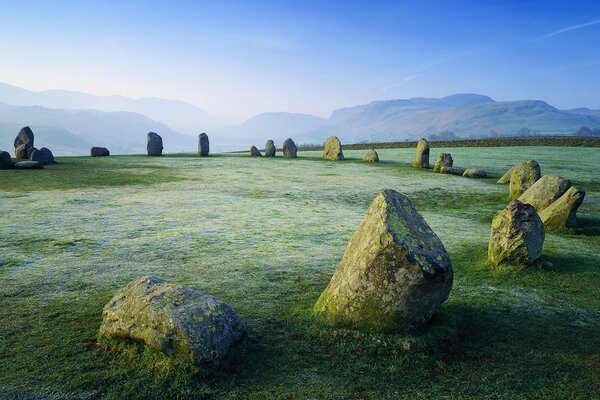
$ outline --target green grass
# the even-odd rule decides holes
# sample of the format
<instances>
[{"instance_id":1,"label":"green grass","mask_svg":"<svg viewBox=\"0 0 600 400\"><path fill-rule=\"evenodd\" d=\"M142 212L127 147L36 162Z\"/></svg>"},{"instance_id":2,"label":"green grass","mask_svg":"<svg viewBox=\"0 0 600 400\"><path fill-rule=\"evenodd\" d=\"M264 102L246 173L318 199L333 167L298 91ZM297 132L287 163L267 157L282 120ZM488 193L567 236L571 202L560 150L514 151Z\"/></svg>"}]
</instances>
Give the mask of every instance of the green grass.
<instances>
[{"instance_id":1,"label":"green grass","mask_svg":"<svg viewBox=\"0 0 600 400\"><path fill-rule=\"evenodd\" d=\"M412 149L385 149L378 152L382 163L370 166L359 161L365 150L344 152L348 161L322 162L319 152L300 152L300 159L257 159L238 154L200 158L184 155L151 158L140 156L112 156L108 158L58 158L59 164L37 171L0 171L0 398L38 399L153 398L277 399L402 398L600 398L600 254L600 191L598 150L588 148L432 148L431 158L444 151L452 153L456 167L482 167L494 176L481 180L439 174L410 168ZM448 301L440 307L428 329L413 335L368 334L341 329L324 329L313 324L310 310L338 264L347 243L377 191L392 188L407 194L450 252L455 272L455 285ZM233 306L248 326L248 338L221 370L210 377L194 376L188 367L138 344L124 344L116 351L106 351L95 345L102 309L118 288L146 273L214 294ZM494 183L510 164L532 158L539 162L543 173L557 173L586 188L587 196L580 210L580 227L570 230L547 232L544 254L553 267L518 272L491 270L485 262L491 218L508 203L508 187Z\"/></svg>"}]
</instances>

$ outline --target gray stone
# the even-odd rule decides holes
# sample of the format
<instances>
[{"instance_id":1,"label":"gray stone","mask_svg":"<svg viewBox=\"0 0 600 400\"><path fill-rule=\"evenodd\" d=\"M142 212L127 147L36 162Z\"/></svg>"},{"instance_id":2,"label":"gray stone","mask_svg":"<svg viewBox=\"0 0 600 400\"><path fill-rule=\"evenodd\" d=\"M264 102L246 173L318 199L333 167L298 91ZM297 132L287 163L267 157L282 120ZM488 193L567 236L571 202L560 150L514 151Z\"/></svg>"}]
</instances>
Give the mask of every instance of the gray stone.
<instances>
[{"instance_id":1,"label":"gray stone","mask_svg":"<svg viewBox=\"0 0 600 400\"><path fill-rule=\"evenodd\" d=\"M516 165L511 169L511 175L510 179L509 192L511 200L517 199L532 185L538 180L540 179L541 173L539 164L534 160L530 160Z\"/></svg>"},{"instance_id":2,"label":"gray stone","mask_svg":"<svg viewBox=\"0 0 600 400\"><path fill-rule=\"evenodd\" d=\"M148 156L161 156L163 149L163 144L162 137L156 133L150 131L147 135L147 152Z\"/></svg>"},{"instance_id":3,"label":"gray stone","mask_svg":"<svg viewBox=\"0 0 600 400\"><path fill-rule=\"evenodd\" d=\"M427 140L422 137L417 144L415 154L411 165L415 168L429 168L429 162L430 148L429 144Z\"/></svg>"},{"instance_id":4,"label":"gray stone","mask_svg":"<svg viewBox=\"0 0 600 400\"><path fill-rule=\"evenodd\" d=\"M262 157L262 155L260 151L254 146L253 145L250 149L250 156L253 157Z\"/></svg>"},{"instance_id":5,"label":"gray stone","mask_svg":"<svg viewBox=\"0 0 600 400\"><path fill-rule=\"evenodd\" d=\"M562 196L571 186L571 181L563 178L557 175L544 175L526 190L518 199L520 202L531 204L535 208L538 213L540 212L549 206Z\"/></svg>"},{"instance_id":6,"label":"gray stone","mask_svg":"<svg viewBox=\"0 0 600 400\"><path fill-rule=\"evenodd\" d=\"M34 146L34 135L31 129L27 126L20 130L14 141L15 153L15 158L18 160L22 160L29 159L29 155L31 150Z\"/></svg>"},{"instance_id":7,"label":"gray stone","mask_svg":"<svg viewBox=\"0 0 600 400\"><path fill-rule=\"evenodd\" d=\"M342 147L340 140L335 136L331 136L325 141L324 148L323 158L326 160L343 160L344 158Z\"/></svg>"},{"instance_id":8,"label":"gray stone","mask_svg":"<svg viewBox=\"0 0 600 400\"><path fill-rule=\"evenodd\" d=\"M563 195L549 206L542 210L539 215L546 228L555 228L576 227L576 214L578 209L583 202L585 195L585 191L579 187L571 186Z\"/></svg>"},{"instance_id":9,"label":"gray stone","mask_svg":"<svg viewBox=\"0 0 600 400\"><path fill-rule=\"evenodd\" d=\"M481 178L486 178L487 174L485 170L473 168L467 168L462 175L462 176L466 177Z\"/></svg>"},{"instance_id":10,"label":"gray stone","mask_svg":"<svg viewBox=\"0 0 600 400\"><path fill-rule=\"evenodd\" d=\"M0 169L11 169L15 168L15 165L9 153L5 151L0 151Z\"/></svg>"},{"instance_id":11,"label":"gray stone","mask_svg":"<svg viewBox=\"0 0 600 400\"><path fill-rule=\"evenodd\" d=\"M453 165L453 160L451 155L447 153L441 153L438 157L436 161L436 163L434 167L433 172L441 172L442 167L452 167Z\"/></svg>"},{"instance_id":12,"label":"gray stone","mask_svg":"<svg viewBox=\"0 0 600 400\"><path fill-rule=\"evenodd\" d=\"M35 161L20 161L15 164L16 169L41 169L43 168L43 164L41 162Z\"/></svg>"},{"instance_id":13,"label":"gray stone","mask_svg":"<svg viewBox=\"0 0 600 400\"><path fill-rule=\"evenodd\" d=\"M34 148L30 155L30 160L32 161L36 161L40 162L45 165L47 165L56 163L53 156L52 152L48 149L44 147L40 149L39 150L35 148Z\"/></svg>"},{"instance_id":14,"label":"gray stone","mask_svg":"<svg viewBox=\"0 0 600 400\"><path fill-rule=\"evenodd\" d=\"M289 138L284 141L282 148L283 156L287 158L297 158L297 152L298 150L296 145L292 139L290 138Z\"/></svg>"},{"instance_id":15,"label":"gray stone","mask_svg":"<svg viewBox=\"0 0 600 400\"><path fill-rule=\"evenodd\" d=\"M201 157L205 157L209 156L209 139L207 134L203 132L199 135L198 144L198 152Z\"/></svg>"},{"instance_id":16,"label":"gray stone","mask_svg":"<svg viewBox=\"0 0 600 400\"><path fill-rule=\"evenodd\" d=\"M436 308L448 298L453 283L453 271L449 255L440 240L430 228L408 198L393 190L385 190L375 198L348 245L342 259L329 284L314 306L314 314L317 321L322 324L386 332L393 332L417 329L428 322Z\"/></svg>"},{"instance_id":17,"label":"gray stone","mask_svg":"<svg viewBox=\"0 0 600 400\"><path fill-rule=\"evenodd\" d=\"M205 295L201 292L181 285L167 283L159 278L146 276L135 280L119 290L103 309L103 319L99 332L100 338L112 339L117 338L139 341L156 350L174 356L179 356L201 366L216 367L234 344L243 337L245 326L232 307L215 297Z\"/></svg>"},{"instance_id":18,"label":"gray stone","mask_svg":"<svg viewBox=\"0 0 600 400\"><path fill-rule=\"evenodd\" d=\"M110 156L110 153L108 149L104 147L92 147L90 151L91 158L92 157L103 157Z\"/></svg>"},{"instance_id":19,"label":"gray stone","mask_svg":"<svg viewBox=\"0 0 600 400\"><path fill-rule=\"evenodd\" d=\"M510 183L510 179L513 167L511 167L497 182L497 184L508 184Z\"/></svg>"},{"instance_id":20,"label":"gray stone","mask_svg":"<svg viewBox=\"0 0 600 400\"><path fill-rule=\"evenodd\" d=\"M443 174L450 174L460 176L462 176L466 170L466 169L456 167L448 166L442 166L439 172Z\"/></svg>"},{"instance_id":21,"label":"gray stone","mask_svg":"<svg viewBox=\"0 0 600 400\"><path fill-rule=\"evenodd\" d=\"M268 140L265 147L265 157L275 157L276 155L276 148L274 144L273 140Z\"/></svg>"},{"instance_id":22,"label":"gray stone","mask_svg":"<svg viewBox=\"0 0 600 400\"><path fill-rule=\"evenodd\" d=\"M364 155L363 160L363 161L372 163L375 162L379 162L379 159L378 154L376 150L372 148L373 149L369 149L367 153Z\"/></svg>"},{"instance_id":23,"label":"gray stone","mask_svg":"<svg viewBox=\"0 0 600 400\"><path fill-rule=\"evenodd\" d=\"M544 226L534 207L523 203L518 200L513 200L506 208L498 213L493 219L488 249L488 260L494 266L520 268L535 264L541 257L545 235Z\"/></svg>"}]
</instances>

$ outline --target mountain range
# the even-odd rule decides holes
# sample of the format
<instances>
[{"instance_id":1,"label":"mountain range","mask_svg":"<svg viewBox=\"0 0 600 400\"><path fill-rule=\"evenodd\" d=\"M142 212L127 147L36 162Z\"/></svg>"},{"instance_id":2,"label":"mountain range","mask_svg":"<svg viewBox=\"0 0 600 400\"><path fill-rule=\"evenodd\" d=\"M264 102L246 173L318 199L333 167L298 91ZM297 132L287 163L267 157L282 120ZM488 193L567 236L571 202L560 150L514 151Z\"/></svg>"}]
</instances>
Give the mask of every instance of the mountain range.
<instances>
[{"instance_id":1,"label":"mountain range","mask_svg":"<svg viewBox=\"0 0 600 400\"><path fill-rule=\"evenodd\" d=\"M593 129L600 129L600 111L583 108L560 110L541 100L496 101L487 96L476 94L457 94L441 98L418 98L377 101L366 104L334 110L329 118L297 113L271 112L259 114L240 124L217 127L217 121L199 107L181 101L156 98L133 99L122 96L98 96L82 93L57 90L35 92L5 84L0 84L0 149L12 149L12 141L21 126L29 125L36 135L36 147L47 146L59 155L87 154L92 145L108 147L113 154L145 152L145 133L155 131L162 136L166 152L195 152L197 134L206 130L211 140L211 149L216 151L243 150L254 144L261 148L268 138L280 144L286 137L293 137L297 144L321 143L329 135L336 135L345 143L415 140L420 137L480 137L531 134L562 135L573 134L584 126Z\"/></svg>"}]
</instances>

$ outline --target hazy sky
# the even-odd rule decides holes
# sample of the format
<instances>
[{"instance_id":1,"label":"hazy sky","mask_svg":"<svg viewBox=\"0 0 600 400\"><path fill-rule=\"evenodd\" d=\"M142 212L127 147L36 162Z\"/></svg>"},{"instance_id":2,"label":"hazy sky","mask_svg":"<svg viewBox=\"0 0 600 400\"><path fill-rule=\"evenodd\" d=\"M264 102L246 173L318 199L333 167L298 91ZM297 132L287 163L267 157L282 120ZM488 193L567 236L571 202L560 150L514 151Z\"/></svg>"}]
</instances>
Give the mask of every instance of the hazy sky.
<instances>
[{"instance_id":1,"label":"hazy sky","mask_svg":"<svg viewBox=\"0 0 600 400\"><path fill-rule=\"evenodd\" d=\"M154 96L188 101L222 117L241 119L263 111L291 111L327 116L333 109L376 100L422 96L439 97L460 92L486 94L498 100L543 99L560 108L586 106L600 109L600 0L571 1L425 1L358 2L292 1L263 2L239 1L23 1L1 1L0 24L0 81L35 90L59 88L105 95L120 94L133 97Z\"/></svg>"}]
</instances>

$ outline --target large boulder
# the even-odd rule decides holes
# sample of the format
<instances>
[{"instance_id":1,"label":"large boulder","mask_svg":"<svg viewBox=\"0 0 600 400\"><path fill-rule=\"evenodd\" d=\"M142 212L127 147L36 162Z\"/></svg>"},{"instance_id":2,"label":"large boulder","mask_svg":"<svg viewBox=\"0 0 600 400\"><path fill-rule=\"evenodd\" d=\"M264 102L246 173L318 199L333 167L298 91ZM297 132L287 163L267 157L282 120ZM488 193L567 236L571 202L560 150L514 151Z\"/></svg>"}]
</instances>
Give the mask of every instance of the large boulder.
<instances>
[{"instance_id":1,"label":"large boulder","mask_svg":"<svg viewBox=\"0 0 600 400\"><path fill-rule=\"evenodd\" d=\"M275 157L276 153L276 148L274 144L273 140L268 140L265 147L265 157Z\"/></svg>"},{"instance_id":2,"label":"large boulder","mask_svg":"<svg viewBox=\"0 0 600 400\"><path fill-rule=\"evenodd\" d=\"M571 181L563 178L557 175L544 175L526 190L518 199L520 202L531 204L535 208L538 213L553 203L565 193L571 186Z\"/></svg>"},{"instance_id":3,"label":"large boulder","mask_svg":"<svg viewBox=\"0 0 600 400\"><path fill-rule=\"evenodd\" d=\"M430 149L429 144L427 140L422 138L418 141L414 157L411 165L415 168L429 168L429 157Z\"/></svg>"},{"instance_id":4,"label":"large boulder","mask_svg":"<svg viewBox=\"0 0 600 400\"><path fill-rule=\"evenodd\" d=\"M514 167L511 167L497 182L497 184L509 184L512 171Z\"/></svg>"},{"instance_id":5,"label":"large boulder","mask_svg":"<svg viewBox=\"0 0 600 400\"><path fill-rule=\"evenodd\" d=\"M466 177L481 178L486 178L487 174L485 170L474 168L468 168L463 172L462 176Z\"/></svg>"},{"instance_id":6,"label":"large boulder","mask_svg":"<svg viewBox=\"0 0 600 400\"><path fill-rule=\"evenodd\" d=\"M393 332L416 329L428 322L436 308L448 298L453 283L453 272L450 258L442 243L417 211L411 201L400 193L393 190L385 190L376 197L349 243L341 261L330 282L314 306L314 314L317 321L326 325L339 326L385 332Z\"/></svg>"},{"instance_id":7,"label":"large boulder","mask_svg":"<svg viewBox=\"0 0 600 400\"><path fill-rule=\"evenodd\" d=\"M34 148L30 155L30 160L32 161L36 161L40 162L45 165L47 165L56 163L56 162L52 153L48 148L44 147L42 147L42 148L38 150L39 149Z\"/></svg>"},{"instance_id":8,"label":"large boulder","mask_svg":"<svg viewBox=\"0 0 600 400\"><path fill-rule=\"evenodd\" d=\"M148 156L161 156L163 149L163 144L162 137L156 133L150 131L147 135L147 152Z\"/></svg>"},{"instance_id":9,"label":"large boulder","mask_svg":"<svg viewBox=\"0 0 600 400\"><path fill-rule=\"evenodd\" d=\"M325 141L324 145L324 149L323 158L326 160L343 160L344 158L342 149L342 145L339 139L335 136L331 136Z\"/></svg>"},{"instance_id":10,"label":"large boulder","mask_svg":"<svg viewBox=\"0 0 600 400\"><path fill-rule=\"evenodd\" d=\"M539 215L546 228L557 228L572 227L576 226L576 214L578 209L583 202L585 195L585 191L579 187L571 186L560 198L544 209L539 214Z\"/></svg>"},{"instance_id":11,"label":"large boulder","mask_svg":"<svg viewBox=\"0 0 600 400\"><path fill-rule=\"evenodd\" d=\"M34 135L30 127L27 126L22 128L16 137L14 141L15 153L15 158L18 160L24 160L29 159L29 156L34 146Z\"/></svg>"},{"instance_id":12,"label":"large boulder","mask_svg":"<svg viewBox=\"0 0 600 400\"><path fill-rule=\"evenodd\" d=\"M15 168L15 165L9 153L5 151L0 151L0 169L11 169Z\"/></svg>"},{"instance_id":13,"label":"large boulder","mask_svg":"<svg viewBox=\"0 0 600 400\"><path fill-rule=\"evenodd\" d=\"M260 151L254 146L253 145L250 149L250 156L253 157L262 157L262 155Z\"/></svg>"},{"instance_id":14,"label":"large boulder","mask_svg":"<svg viewBox=\"0 0 600 400\"><path fill-rule=\"evenodd\" d=\"M90 151L91 158L92 157L103 157L110 156L110 153L108 149L104 147L92 147Z\"/></svg>"},{"instance_id":15,"label":"large boulder","mask_svg":"<svg viewBox=\"0 0 600 400\"><path fill-rule=\"evenodd\" d=\"M207 134L203 132L199 135L198 142L198 152L201 157L205 157L209 156L209 139Z\"/></svg>"},{"instance_id":16,"label":"large boulder","mask_svg":"<svg viewBox=\"0 0 600 400\"><path fill-rule=\"evenodd\" d=\"M539 164L534 160L531 160L515 165L511 170L509 190L511 200L517 199L531 186L538 180L540 179L541 173Z\"/></svg>"},{"instance_id":17,"label":"large boulder","mask_svg":"<svg viewBox=\"0 0 600 400\"><path fill-rule=\"evenodd\" d=\"M440 168L439 172L443 174L450 174L458 176L462 176L466 170L463 168L448 166L445 165Z\"/></svg>"},{"instance_id":18,"label":"large boulder","mask_svg":"<svg viewBox=\"0 0 600 400\"><path fill-rule=\"evenodd\" d=\"M21 161L14 164L17 169L29 169L27 170L34 169L43 169L43 163L42 163L38 161Z\"/></svg>"},{"instance_id":19,"label":"large boulder","mask_svg":"<svg viewBox=\"0 0 600 400\"><path fill-rule=\"evenodd\" d=\"M283 155L284 157L289 158L297 158L297 152L298 150L296 145L292 139L288 137L283 143L282 149Z\"/></svg>"},{"instance_id":20,"label":"large boulder","mask_svg":"<svg viewBox=\"0 0 600 400\"><path fill-rule=\"evenodd\" d=\"M232 308L217 298L178 284L171 284L157 278L147 276L135 280L119 290L103 309L103 319L99 333L100 338L114 339L118 338L139 341L156 350L170 355L179 356L199 366L217 366L233 344L242 338L245 328L244 324Z\"/></svg>"},{"instance_id":21,"label":"large boulder","mask_svg":"<svg viewBox=\"0 0 600 400\"><path fill-rule=\"evenodd\" d=\"M378 154L376 150L372 148L371 150L370 148L364 156L363 159L364 162L379 162L379 159Z\"/></svg>"},{"instance_id":22,"label":"large boulder","mask_svg":"<svg viewBox=\"0 0 600 400\"><path fill-rule=\"evenodd\" d=\"M437 158L436 163L433 169L433 172L441 172L442 167L452 167L453 165L453 160L451 155L447 153L441 153Z\"/></svg>"},{"instance_id":23,"label":"large boulder","mask_svg":"<svg viewBox=\"0 0 600 400\"><path fill-rule=\"evenodd\" d=\"M543 224L534 207L528 204L523 203L518 200L513 200L505 209L501 211L493 218L488 248L488 260L493 266L502 267L512 267L521 268L535 263L541 258L545 233Z\"/></svg>"}]
</instances>

